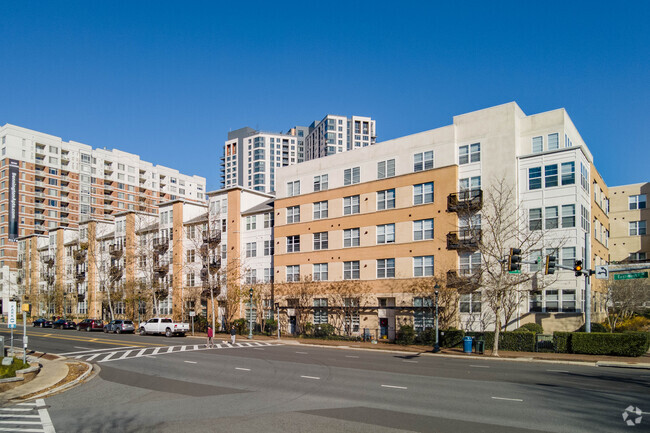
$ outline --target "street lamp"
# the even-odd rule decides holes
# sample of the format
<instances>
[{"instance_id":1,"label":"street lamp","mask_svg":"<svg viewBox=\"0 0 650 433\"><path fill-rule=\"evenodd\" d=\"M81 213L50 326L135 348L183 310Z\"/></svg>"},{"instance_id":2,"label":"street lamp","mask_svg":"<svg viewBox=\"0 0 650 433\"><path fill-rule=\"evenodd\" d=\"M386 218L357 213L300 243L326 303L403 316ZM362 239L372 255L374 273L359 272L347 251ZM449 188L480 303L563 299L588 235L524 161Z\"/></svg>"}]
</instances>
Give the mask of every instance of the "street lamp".
<instances>
[{"instance_id":1,"label":"street lamp","mask_svg":"<svg viewBox=\"0 0 650 433\"><path fill-rule=\"evenodd\" d=\"M249 305L249 332L248 339L252 339L253 337L252 333L253 331L253 309L252 311L253 304L252 306L253 298L253 288L251 287L249 291L250 298Z\"/></svg>"},{"instance_id":2,"label":"street lamp","mask_svg":"<svg viewBox=\"0 0 650 433\"><path fill-rule=\"evenodd\" d=\"M440 350L439 342L438 321L438 300L439 290L437 290L441 287L437 283L434 287L435 291L435 344L433 350L434 353L438 353Z\"/></svg>"}]
</instances>

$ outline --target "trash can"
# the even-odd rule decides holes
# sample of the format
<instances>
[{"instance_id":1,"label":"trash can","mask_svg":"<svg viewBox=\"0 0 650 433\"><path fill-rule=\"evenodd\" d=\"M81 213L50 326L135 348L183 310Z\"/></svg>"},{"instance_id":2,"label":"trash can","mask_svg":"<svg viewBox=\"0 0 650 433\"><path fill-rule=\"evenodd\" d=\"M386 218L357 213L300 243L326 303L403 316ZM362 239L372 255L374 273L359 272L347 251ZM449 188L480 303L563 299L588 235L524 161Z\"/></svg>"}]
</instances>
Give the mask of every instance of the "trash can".
<instances>
[{"instance_id":1,"label":"trash can","mask_svg":"<svg viewBox=\"0 0 650 433\"><path fill-rule=\"evenodd\" d=\"M463 339L463 352L466 353L472 353L472 348L473 338L470 336L465 336Z\"/></svg>"},{"instance_id":2,"label":"trash can","mask_svg":"<svg viewBox=\"0 0 650 433\"><path fill-rule=\"evenodd\" d=\"M476 343L476 353L479 354L484 354L484 350L485 342L484 340L477 340Z\"/></svg>"}]
</instances>

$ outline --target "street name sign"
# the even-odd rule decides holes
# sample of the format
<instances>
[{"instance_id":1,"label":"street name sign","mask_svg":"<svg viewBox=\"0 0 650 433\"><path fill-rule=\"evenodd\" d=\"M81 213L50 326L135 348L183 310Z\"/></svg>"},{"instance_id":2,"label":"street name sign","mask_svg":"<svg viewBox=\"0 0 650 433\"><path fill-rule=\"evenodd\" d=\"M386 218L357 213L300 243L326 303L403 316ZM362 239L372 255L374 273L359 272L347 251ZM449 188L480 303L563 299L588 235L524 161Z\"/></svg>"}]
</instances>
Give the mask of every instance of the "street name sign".
<instances>
[{"instance_id":1,"label":"street name sign","mask_svg":"<svg viewBox=\"0 0 650 433\"><path fill-rule=\"evenodd\" d=\"M16 328L16 314L17 306L15 301L11 301L10 303L9 301L9 308L8 327L11 328Z\"/></svg>"},{"instance_id":2,"label":"street name sign","mask_svg":"<svg viewBox=\"0 0 650 433\"><path fill-rule=\"evenodd\" d=\"M634 272L636 273L615 274L614 276L614 280L624 280L635 279L648 278L648 272Z\"/></svg>"}]
</instances>

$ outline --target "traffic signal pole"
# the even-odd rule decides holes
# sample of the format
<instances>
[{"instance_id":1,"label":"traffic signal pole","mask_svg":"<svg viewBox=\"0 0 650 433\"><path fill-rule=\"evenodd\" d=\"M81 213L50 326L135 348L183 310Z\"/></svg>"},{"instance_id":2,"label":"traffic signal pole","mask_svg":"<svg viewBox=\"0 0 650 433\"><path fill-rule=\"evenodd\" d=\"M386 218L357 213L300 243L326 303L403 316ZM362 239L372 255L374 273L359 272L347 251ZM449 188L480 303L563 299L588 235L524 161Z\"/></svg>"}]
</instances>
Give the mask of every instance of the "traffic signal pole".
<instances>
[{"instance_id":1,"label":"traffic signal pole","mask_svg":"<svg viewBox=\"0 0 650 433\"><path fill-rule=\"evenodd\" d=\"M585 276L585 300L584 298L585 306L585 332L590 334L591 330L591 301L590 278L591 272L589 271L584 274ZM588 230L585 234L585 267L589 270L589 249L588 238L590 233Z\"/></svg>"}]
</instances>

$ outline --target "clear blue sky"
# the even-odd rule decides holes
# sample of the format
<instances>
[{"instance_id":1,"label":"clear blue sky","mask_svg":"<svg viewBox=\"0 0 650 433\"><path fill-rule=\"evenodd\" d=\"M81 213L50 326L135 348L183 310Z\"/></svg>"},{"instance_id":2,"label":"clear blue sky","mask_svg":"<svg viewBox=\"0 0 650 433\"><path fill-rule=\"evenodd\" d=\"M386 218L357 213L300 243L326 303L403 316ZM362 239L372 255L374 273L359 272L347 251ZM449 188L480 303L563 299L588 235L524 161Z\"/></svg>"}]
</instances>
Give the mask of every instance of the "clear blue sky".
<instances>
[{"instance_id":1,"label":"clear blue sky","mask_svg":"<svg viewBox=\"0 0 650 433\"><path fill-rule=\"evenodd\" d=\"M650 181L650 83L650 1L629 2L470 2L355 2L79 1L0 1L2 30L0 34L0 124L11 123L99 147L112 147L138 154L148 161L206 177L209 189L219 188L219 159L227 132L244 126L277 131L322 118L325 114L368 115L376 119L379 141L451 124L454 115L516 100L527 114L565 107L594 155L597 166L609 186Z\"/></svg>"}]
</instances>

